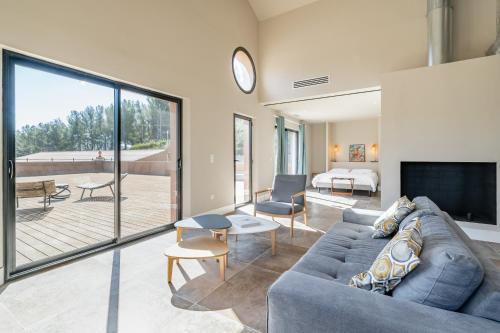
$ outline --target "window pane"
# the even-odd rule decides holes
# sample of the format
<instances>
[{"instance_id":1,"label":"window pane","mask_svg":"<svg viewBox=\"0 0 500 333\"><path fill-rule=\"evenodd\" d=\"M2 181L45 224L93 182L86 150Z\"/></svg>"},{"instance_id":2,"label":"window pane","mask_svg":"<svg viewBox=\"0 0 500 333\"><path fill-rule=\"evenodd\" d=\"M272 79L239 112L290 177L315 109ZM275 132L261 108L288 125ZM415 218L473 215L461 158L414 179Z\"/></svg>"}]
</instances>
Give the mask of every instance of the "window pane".
<instances>
[{"instance_id":1,"label":"window pane","mask_svg":"<svg viewBox=\"0 0 500 333\"><path fill-rule=\"evenodd\" d=\"M16 190L16 267L67 253L114 238L114 201L112 192L114 177L114 161L113 146L114 124L113 109L114 89L68 77L15 64L15 120Z\"/></svg>"},{"instance_id":2,"label":"window pane","mask_svg":"<svg viewBox=\"0 0 500 333\"><path fill-rule=\"evenodd\" d=\"M235 204L242 204L251 201L251 120L235 117L234 120L235 139L234 137L235 147L234 155L235 159Z\"/></svg>"},{"instance_id":3,"label":"window pane","mask_svg":"<svg viewBox=\"0 0 500 333\"><path fill-rule=\"evenodd\" d=\"M149 230L175 222L177 217L177 135L177 104L169 101L122 89L121 98L122 135L121 150L121 168L122 174L121 191L121 232L123 237Z\"/></svg>"},{"instance_id":4,"label":"window pane","mask_svg":"<svg viewBox=\"0 0 500 333\"><path fill-rule=\"evenodd\" d=\"M294 131L290 130L286 130L287 136L287 173L290 174L296 174L297 172L298 158L298 133Z\"/></svg>"}]
</instances>

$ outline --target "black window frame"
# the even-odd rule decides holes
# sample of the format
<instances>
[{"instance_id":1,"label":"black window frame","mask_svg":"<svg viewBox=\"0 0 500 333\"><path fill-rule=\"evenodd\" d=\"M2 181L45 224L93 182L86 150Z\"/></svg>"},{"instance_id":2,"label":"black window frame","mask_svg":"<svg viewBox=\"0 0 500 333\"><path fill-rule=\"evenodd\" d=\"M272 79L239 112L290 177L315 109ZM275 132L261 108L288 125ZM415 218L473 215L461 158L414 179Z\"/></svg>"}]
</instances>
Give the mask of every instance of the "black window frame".
<instances>
[{"instance_id":1,"label":"black window frame","mask_svg":"<svg viewBox=\"0 0 500 333\"><path fill-rule=\"evenodd\" d=\"M2 72L3 92L2 96L3 164L3 199L4 249L4 280L9 281L51 267L59 265L136 240L173 229L173 223L151 229L133 235L121 237L120 202L121 187L119 181L115 182L114 222L115 232L114 237L102 242L17 267L15 263L16 252L15 243L15 147L15 73L15 66L20 65L34 69L108 87L114 89L114 157L115 161L114 174L114 179L120 179L121 171L120 145L121 141L121 91L126 90L165 100L177 104L177 143L177 203L177 220L182 219L182 99L177 97L108 78L13 51L3 48L2 57Z\"/></svg>"}]
</instances>

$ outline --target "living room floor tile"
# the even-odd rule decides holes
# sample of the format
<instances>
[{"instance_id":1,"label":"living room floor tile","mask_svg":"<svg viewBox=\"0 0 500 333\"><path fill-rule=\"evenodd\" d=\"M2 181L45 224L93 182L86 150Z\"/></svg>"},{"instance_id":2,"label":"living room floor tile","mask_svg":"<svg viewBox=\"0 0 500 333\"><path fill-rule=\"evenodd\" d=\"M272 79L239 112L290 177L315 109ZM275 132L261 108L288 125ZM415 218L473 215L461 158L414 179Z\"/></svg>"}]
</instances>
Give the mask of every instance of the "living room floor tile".
<instances>
[{"instance_id":1,"label":"living room floor tile","mask_svg":"<svg viewBox=\"0 0 500 333\"><path fill-rule=\"evenodd\" d=\"M198 304L213 311L216 311L232 319L237 320L246 325L261 331L266 331L266 296L269 286L278 278L280 274L273 271L267 270L251 265L246 269L239 273L222 285Z\"/></svg>"}]
</instances>

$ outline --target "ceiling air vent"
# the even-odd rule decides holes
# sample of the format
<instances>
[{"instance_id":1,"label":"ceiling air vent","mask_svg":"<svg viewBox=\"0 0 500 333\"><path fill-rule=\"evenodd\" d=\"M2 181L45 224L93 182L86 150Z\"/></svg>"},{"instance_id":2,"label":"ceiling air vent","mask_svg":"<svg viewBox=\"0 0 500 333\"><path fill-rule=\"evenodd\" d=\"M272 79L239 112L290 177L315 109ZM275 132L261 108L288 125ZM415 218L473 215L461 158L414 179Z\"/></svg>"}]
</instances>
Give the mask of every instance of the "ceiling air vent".
<instances>
[{"instance_id":1,"label":"ceiling air vent","mask_svg":"<svg viewBox=\"0 0 500 333\"><path fill-rule=\"evenodd\" d=\"M327 74L326 76L322 76L313 78L295 81L293 83L293 89L305 88L306 87L318 85L327 84L330 82L330 78Z\"/></svg>"}]
</instances>

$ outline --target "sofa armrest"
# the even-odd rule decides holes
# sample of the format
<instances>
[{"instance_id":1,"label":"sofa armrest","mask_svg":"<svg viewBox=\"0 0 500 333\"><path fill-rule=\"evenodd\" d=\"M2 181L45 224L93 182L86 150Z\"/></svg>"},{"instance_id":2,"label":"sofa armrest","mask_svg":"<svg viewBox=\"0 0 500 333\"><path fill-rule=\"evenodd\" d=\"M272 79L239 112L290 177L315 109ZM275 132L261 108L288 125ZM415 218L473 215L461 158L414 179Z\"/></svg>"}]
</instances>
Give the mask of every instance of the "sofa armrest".
<instances>
[{"instance_id":1,"label":"sofa armrest","mask_svg":"<svg viewBox=\"0 0 500 333\"><path fill-rule=\"evenodd\" d=\"M373 225L376 219L382 215L384 211L371 210L363 209L352 208L348 208L343 211L343 222L347 222L352 223L364 225Z\"/></svg>"},{"instance_id":2,"label":"sofa armrest","mask_svg":"<svg viewBox=\"0 0 500 333\"><path fill-rule=\"evenodd\" d=\"M270 288L268 292L268 333L321 332L385 332L389 333L412 332L453 332L460 333L500 331L500 323L486 319L461 313L444 310L354 288L332 281L293 271L288 271L281 276Z\"/></svg>"}]
</instances>

